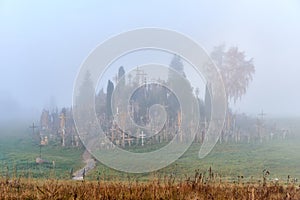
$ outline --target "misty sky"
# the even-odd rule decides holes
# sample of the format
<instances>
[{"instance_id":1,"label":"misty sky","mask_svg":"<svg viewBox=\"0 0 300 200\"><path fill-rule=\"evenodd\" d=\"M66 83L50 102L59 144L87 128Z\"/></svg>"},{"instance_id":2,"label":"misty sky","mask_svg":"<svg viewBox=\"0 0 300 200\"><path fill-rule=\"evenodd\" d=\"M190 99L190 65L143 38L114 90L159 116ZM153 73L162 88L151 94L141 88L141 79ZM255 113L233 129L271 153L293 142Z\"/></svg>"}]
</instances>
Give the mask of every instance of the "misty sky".
<instances>
[{"instance_id":1,"label":"misty sky","mask_svg":"<svg viewBox=\"0 0 300 200\"><path fill-rule=\"evenodd\" d=\"M253 81L250 85L247 93L235 107L236 111L249 113L255 115L263 109L270 116L286 115L300 116L300 66L299 62L300 50L300 2L296 0L278 1L239 1L235 0L227 1L142 1L101 1L97 2L53 1L44 2L40 1L22 1L0 0L0 119L21 116L31 118L38 114L43 107L48 107L52 104L56 104L60 107L71 105L73 84L80 66L83 61L96 46L113 35L132 29L144 27L155 27L166 28L178 31L191 37L210 52L214 46L224 43L230 46L235 45L245 52L248 58L253 57L256 71Z\"/></svg>"}]
</instances>

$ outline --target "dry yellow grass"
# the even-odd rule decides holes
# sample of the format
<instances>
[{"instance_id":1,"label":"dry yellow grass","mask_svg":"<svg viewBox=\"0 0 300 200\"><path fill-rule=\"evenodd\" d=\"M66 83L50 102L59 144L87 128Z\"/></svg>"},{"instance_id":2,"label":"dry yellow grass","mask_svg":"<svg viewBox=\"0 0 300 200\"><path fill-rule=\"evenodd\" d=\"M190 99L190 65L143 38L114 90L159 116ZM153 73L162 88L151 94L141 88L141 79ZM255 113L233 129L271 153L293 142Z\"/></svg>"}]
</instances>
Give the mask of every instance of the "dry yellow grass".
<instances>
[{"instance_id":1,"label":"dry yellow grass","mask_svg":"<svg viewBox=\"0 0 300 200\"><path fill-rule=\"evenodd\" d=\"M254 199L300 199L300 190L298 186L292 185L285 186L268 184L264 186L257 184L245 184L241 183L237 184L229 183L221 183L207 182L207 183L191 181L186 181L178 182L155 180L147 182L106 182L84 181L79 182L58 180L45 180L15 179L14 180L0 179L0 199L90 199L174 199Z\"/></svg>"}]
</instances>

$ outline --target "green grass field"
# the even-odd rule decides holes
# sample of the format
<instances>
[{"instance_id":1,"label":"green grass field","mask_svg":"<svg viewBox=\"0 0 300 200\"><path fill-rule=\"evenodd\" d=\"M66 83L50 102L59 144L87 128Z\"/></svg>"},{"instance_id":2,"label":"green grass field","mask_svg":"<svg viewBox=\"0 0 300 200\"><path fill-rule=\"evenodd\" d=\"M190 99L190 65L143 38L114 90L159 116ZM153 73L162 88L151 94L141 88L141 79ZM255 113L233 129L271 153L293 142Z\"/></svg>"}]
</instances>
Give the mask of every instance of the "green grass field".
<instances>
[{"instance_id":1,"label":"green grass field","mask_svg":"<svg viewBox=\"0 0 300 200\"><path fill-rule=\"evenodd\" d=\"M57 146L46 146L41 148L42 158L50 162L41 165L35 164L35 159L39 156L40 152L40 148L37 142L33 139L32 132L26 125L20 124L20 125L7 128L8 127L3 127L0 131L0 176L18 177L20 176L24 177L39 178L50 178L48 177L57 178L68 178L70 175L69 171L72 167L75 170L83 166L82 157L83 150L74 148L64 148ZM53 161L55 161L55 166L53 166Z\"/></svg>"},{"instance_id":2,"label":"green grass field","mask_svg":"<svg viewBox=\"0 0 300 200\"><path fill-rule=\"evenodd\" d=\"M270 171L269 179L276 178L285 181L288 175L293 178L300 178L300 138L295 137L284 140L276 140L260 143L239 143L217 144L209 155L203 159L198 159L198 152L201 144L194 143L190 148L181 158L171 165L156 172L145 174L139 174L133 175L115 171L99 163L97 164L96 168L87 175L87 179L95 179L99 178L106 180L136 178L140 180L147 180L152 177L157 176L164 177L174 173L177 179L183 179L187 176L193 176L197 168L202 173L207 174L210 167L212 167L213 171L225 179L232 180L237 180L237 176L242 176L246 179L261 179L263 170L266 169ZM9 128L2 128L0 135L0 176L19 177L17 176L36 178L54 178L65 179L69 178L71 167L75 171L84 166L81 156L84 150L73 148L63 148L58 146L48 146L42 148L42 158L50 161L50 164L35 165L35 160L39 155L39 146L33 139L30 130L24 126ZM55 166L54 168L51 161L55 161Z\"/></svg>"},{"instance_id":3,"label":"green grass field","mask_svg":"<svg viewBox=\"0 0 300 200\"><path fill-rule=\"evenodd\" d=\"M228 144L217 144L209 155L203 159L198 159L198 152L201 144L193 144L187 152L178 160L169 166L156 172L145 174L131 175L122 173L109 169L102 164L98 164L96 169L88 176L92 179L95 179L99 175L108 180L111 179L126 178L128 177L137 178L141 180L148 180L149 177L160 176L160 177L169 176L174 173L177 179L183 179L186 177L194 177L195 171L199 169L199 172L207 175L209 167L216 173L224 179L231 181L237 180L237 176L243 176L245 180L255 179L253 180L261 179L263 174L263 170L267 169L270 173L269 179L278 178L282 181L286 181L289 174L291 177L296 178L300 177L300 144L300 139L293 138L283 141L278 140L259 144L249 144L245 143L239 144L232 143Z\"/></svg>"}]
</instances>

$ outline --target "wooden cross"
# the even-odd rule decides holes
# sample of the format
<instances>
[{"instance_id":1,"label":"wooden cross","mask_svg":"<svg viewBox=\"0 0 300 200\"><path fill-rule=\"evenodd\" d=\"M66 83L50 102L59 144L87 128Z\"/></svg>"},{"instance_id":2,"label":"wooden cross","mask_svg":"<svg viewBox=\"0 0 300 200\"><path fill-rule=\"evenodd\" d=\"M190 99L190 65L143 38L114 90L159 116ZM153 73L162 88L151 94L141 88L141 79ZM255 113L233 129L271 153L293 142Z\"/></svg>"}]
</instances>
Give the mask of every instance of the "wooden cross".
<instances>
[{"instance_id":1,"label":"wooden cross","mask_svg":"<svg viewBox=\"0 0 300 200\"><path fill-rule=\"evenodd\" d=\"M61 113L59 118L61 119L60 123L61 129L64 129L65 128L66 118L65 114L63 113Z\"/></svg>"},{"instance_id":2,"label":"wooden cross","mask_svg":"<svg viewBox=\"0 0 300 200\"><path fill-rule=\"evenodd\" d=\"M35 128L38 128L38 126L35 126L34 121L32 125L33 126L28 127L32 129L32 131L33 135L35 131L34 132Z\"/></svg>"},{"instance_id":3,"label":"wooden cross","mask_svg":"<svg viewBox=\"0 0 300 200\"><path fill-rule=\"evenodd\" d=\"M131 138L128 134L127 137L123 140L126 141L127 141L128 145L131 146L131 142L135 139L133 138Z\"/></svg>"},{"instance_id":4,"label":"wooden cross","mask_svg":"<svg viewBox=\"0 0 300 200\"><path fill-rule=\"evenodd\" d=\"M60 123L60 127L62 132L62 146L65 146L65 130L66 132L65 128L67 116L66 118L65 113L62 112L59 118L61 119Z\"/></svg>"},{"instance_id":5,"label":"wooden cross","mask_svg":"<svg viewBox=\"0 0 300 200\"><path fill-rule=\"evenodd\" d=\"M111 142L114 142L114 138L115 140L114 136L114 132L117 130L113 125L110 130L111 132Z\"/></svg>"}]
</instances>

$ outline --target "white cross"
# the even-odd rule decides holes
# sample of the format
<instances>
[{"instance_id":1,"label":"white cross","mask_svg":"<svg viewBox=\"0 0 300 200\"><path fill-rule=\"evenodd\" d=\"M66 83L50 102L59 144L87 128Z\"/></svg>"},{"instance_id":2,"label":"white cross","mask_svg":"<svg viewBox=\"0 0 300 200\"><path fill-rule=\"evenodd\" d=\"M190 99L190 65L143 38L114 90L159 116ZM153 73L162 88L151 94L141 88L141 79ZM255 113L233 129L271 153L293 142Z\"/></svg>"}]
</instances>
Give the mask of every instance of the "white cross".
<instances>
[{"instance_id":1,"label":"white cross","mask_svg":"<svg viewBox=\"0 0 300 200\"><path fill-rule=\"evenodd\" d=\"M142 146L144 146L144 138L146 138L146 136L142 130L140 136L140 137L142 140Z\"/></svg>"}]
</instances>

